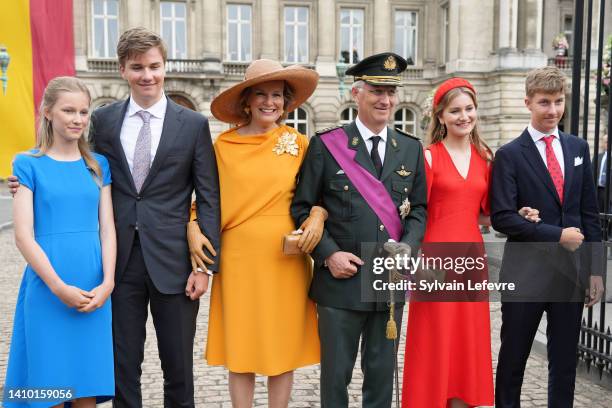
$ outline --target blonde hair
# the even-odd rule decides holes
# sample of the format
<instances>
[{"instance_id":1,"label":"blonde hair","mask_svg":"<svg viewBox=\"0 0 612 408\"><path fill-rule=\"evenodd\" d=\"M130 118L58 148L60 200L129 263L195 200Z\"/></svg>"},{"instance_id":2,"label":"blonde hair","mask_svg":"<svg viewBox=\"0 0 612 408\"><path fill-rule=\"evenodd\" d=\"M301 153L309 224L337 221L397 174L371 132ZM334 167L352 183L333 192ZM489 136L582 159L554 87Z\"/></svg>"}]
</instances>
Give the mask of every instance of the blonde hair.
<instances>
[{"instance_id":1,"label":"blonde hair","mask_svg":"<svg viewBox=\"0 0 612 408\"><path fill-rule=\"evenodd\" d=\"M248 100L252 93L252 88L254 85L244 89L241 93L238 101L240 110L243 120L242 125L246 125L250 123L252 119L252 115L250 111L246 109L248 105ZM290 86L289 86L285 80L284 83L283 96L284 100L283 107L283 113L276 121L277 124L281 124L288 116L287 107L293 103L294 99L294 92Z\"/></svg>"},{"instance_id":2,"label":"blonde hair","mask_svg":"<svg viewBox=\"0 0 612 408\"><path fill-rule=\"evenodd\" d=\"M472 100L476 109L478 108L477 98L473 91L466 87L458 87L447 92L432 112L432 117L428 127L426 139L429 145L440 142L446 138L446 127L440 122L439 118L444 110L455 97L461 94L469 95ZM478 121L470 134L470 141L474 146L482 158L490 162L493 157L492 151L480 136Z\"/></svg>"},{"instance_id":3,"label":"blonde hair","mask_svg":"<svg viewBox=\"0 0 612 408\"><path fill-rule=\"evenodd\" d=\"M565 93L566 81L565 74L558 68L554 66L547 66L542 68L534 69L528 73L525 82L525 91L527 96L531 97L537 93L553 94L556 93Z\"/></svg>"},{"instance_id":4,"label":"blonde hair","mask_svg":"<svg viewBox=\"0 0 612 408\"><path fill-rule=\"evenodd\" d=\"M85 84L79 79L74 77L63 76L54 78L50 80L44 92L39 109L39 115L37 133L36 135L37 139L36 147L39 151L32 156L37 157L43 156L53 144L54 140L54 136L51 121L46 118L45 113L51 110L57 102L61 94L66 92L83 93L87 96L89 103L91 102L91 96L89 91ZM100 165L93 155L86 140L84 131L77 143L79 151L85 162L87 167L92 171L96 182L100 186L102 177Z\"/></svg>"},{"instance_id":5,"label":"blonde hair","mask_svg":"<svg viewBox=\"0 0 612 408\"><path fill-rule=\"evenodd\" d=\"M154 32L142 27L136 27L123 32L118 41L116 51L120 66L125 66L126 60L133 56L146 53L150 49L156 47L160 50L164 63L167 61L167 48L162 38Z\"/></svg>"}]
</instances>

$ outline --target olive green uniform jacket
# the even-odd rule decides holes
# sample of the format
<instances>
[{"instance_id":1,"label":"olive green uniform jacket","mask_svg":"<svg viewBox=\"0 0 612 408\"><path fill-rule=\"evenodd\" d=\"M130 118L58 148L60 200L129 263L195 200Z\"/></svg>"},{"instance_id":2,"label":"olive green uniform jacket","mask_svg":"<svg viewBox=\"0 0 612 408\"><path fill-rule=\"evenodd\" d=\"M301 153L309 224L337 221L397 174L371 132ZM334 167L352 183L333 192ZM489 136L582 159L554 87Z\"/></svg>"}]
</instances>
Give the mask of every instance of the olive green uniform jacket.
<instances>
[{"instance_id":1,"label":"olive green uniform jacket","mask_svg":"<svg viewBox=\"0 0 612 408\"><path fill-rule=\"evenodd\" d=\"M337 251L346 251L361 257L362 243L386 243L389 238L387 229L341 169L320 138L322 134L333 129L327 129L312 137L300 173L295 195L291 207L292 216L298 226L306 219L312 206L320 205L327 209L329 214L321 240L312 254L314 261L314 274L309 296L319 305L359 311L379 311L388 310L388 300L376 294L378 301L362 301L362 290L374 289L368 282L381 278L365 267L360 267L358 273L349 279L335 279L325 265L325 259ZM419 140L403 132L388 128L386 147L382 173L380 179L389 193L398 211L405 199L409 199L411 210L403 220L403 232L401 241L410 245L414 254L420 246L424 233L426 221L426 199L427 191L425 175L423 148ZM348 136L348 148L356 150L355 161L377 178L376 172L364 141L360 135L356 124L353 122L343 127Z\"/></svg>"}]
</instances>

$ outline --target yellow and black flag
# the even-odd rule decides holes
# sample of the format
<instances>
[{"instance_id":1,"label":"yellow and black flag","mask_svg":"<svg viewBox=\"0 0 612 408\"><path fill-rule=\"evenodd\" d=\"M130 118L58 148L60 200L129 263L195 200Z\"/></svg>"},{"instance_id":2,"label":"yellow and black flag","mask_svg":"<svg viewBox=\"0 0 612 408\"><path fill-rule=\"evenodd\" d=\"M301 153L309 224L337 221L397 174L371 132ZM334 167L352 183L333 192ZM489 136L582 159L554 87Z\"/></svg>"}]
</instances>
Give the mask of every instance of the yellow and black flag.
<instances>
[{"instance_id":1,"label":"yellow and black flag","mask_svg":"<svg viewBox=\"0 0 612 408\"><path fill-rule=\"evenodd\" d=\"M73 29L73 9L72 0L16 0L3 2L0 18L0 67L2 68L0 86L0 178L11 174L11 163L15 153L32 148L35 144L35 124L36 112L46 85L50 79L62 75L75 75L75 67Z\"/></svg>"}]
</instances>

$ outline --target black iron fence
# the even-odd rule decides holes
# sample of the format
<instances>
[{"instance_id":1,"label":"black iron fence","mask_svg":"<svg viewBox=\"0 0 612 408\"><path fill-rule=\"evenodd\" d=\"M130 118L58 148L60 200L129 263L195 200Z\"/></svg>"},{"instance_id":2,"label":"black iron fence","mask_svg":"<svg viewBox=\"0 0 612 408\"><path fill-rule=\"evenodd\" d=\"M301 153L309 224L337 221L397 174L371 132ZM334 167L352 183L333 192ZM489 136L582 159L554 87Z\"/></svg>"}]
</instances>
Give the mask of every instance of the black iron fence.
<instances>
[{"instance_id":1,"label":"black iron fence","mask_svg":"<svg viewBox=\"0 0 612 408\"><path fill-rule=\"evenodd\" d=\"M605 247L603 264L607 266L608 254L612 252L612 244L610 230L612 226L612 209L610 204L611 184L611 163L610 156L612 143L607 143L603 165L598 154L601 143L600 136L604 134L600 128L602 113L607 114L607 125L608 133L612 127L612 98L609 98L611 83L606 81L603 76L605 11L606 0L599 0L599 17L593 14L593 0L575 0L574 31L574 56L582 55L582 45L584 39L586 44L584 64L578 57L572 60L571 134L579 135L580 101L583 100L582 135L586 141L588 133L589 102L593 96L589 95L589 83L591 74L590 59L592 48L592 22L599 18L597 45L596 90L594 97L595 103L594 120L595 124L593 145L594 145L593 165L595 182L598 187L602 233ZM610 296L605 294L595 313L593 307L588 309L582 323L577 359L589 372L594 372L601 379L612 380L612 356L611 352L612 336L611 328L606 322L606 305L605 298ZM583 38L583 21L587 21L586 38ZM601 182L600 173L605 170L604 186L600 186ZM582 97L580 88L582 75L584 79L584 86ZM607 75L611 75L612 70L608 70ZM586 5L586 19L584 19L585 7ZM612 54L612 50L606 51Z\"/></svg>"}]
</instances>

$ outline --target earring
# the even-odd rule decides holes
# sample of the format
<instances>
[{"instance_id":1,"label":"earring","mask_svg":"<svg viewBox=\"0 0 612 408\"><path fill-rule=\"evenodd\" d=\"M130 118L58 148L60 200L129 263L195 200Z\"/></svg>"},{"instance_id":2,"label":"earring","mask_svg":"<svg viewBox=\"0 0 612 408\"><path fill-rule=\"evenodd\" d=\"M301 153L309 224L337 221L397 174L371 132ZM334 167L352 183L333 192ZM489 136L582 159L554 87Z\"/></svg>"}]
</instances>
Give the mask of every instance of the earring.
<instances>
[{"instance_id":1,"label":"earring","mask_svg":"<svg viewBox=\"0 0 612 408\"><path fill-rule=\"evenodd\" d=\"M443 123L439 129L438 133L440 137L440 138L444 138L446 134L446 127Z\"/></svg>"},{"instance_id":2,"label":"earring","mask_svg":"<svg viewBox=\"0 0 612 408\"><path fill-rule=\"evenodd\" d=\"M250 115L250 107L246 106L243 110L247 115Z\"/></svg>"}]
</instances>

